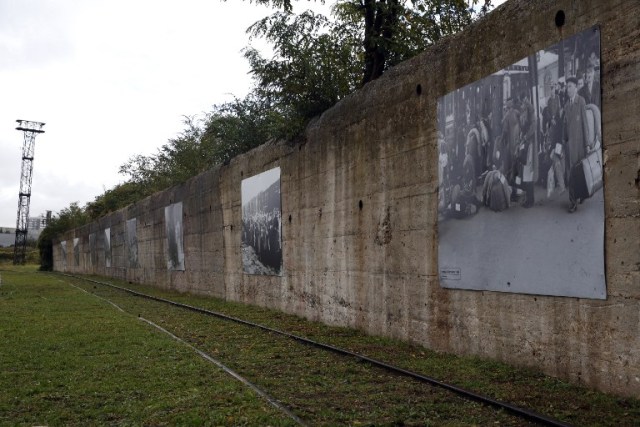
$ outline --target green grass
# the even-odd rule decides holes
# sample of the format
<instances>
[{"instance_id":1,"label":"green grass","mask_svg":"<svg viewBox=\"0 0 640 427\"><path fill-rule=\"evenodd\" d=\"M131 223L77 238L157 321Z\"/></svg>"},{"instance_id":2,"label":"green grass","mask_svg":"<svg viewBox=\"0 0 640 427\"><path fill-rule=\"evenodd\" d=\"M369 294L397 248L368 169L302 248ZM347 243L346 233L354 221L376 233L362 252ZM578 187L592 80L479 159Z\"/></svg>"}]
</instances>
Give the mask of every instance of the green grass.
<instances>
[{"instance_id":1,"label":"green grass","mask_svg":"<svg viewBox=\"0 0 640 427\"><path fill-rule=\"evenodd\" d=\"M70 286L57 276L37 274L24 267L1 271L0 304L0 425L292 425L291 421L245 387L183 345L173 340L130 315L124 314L98 299Z\"/></svg>"},{"instance_id":2,"label":"green grass","mask_svg":"<svg viewBox=\"0 0 640 427\"><path fill-rule=\"evenodd\" d=\"M520 420L441 390L395 376L363 363L297 343L289 339L225 321L131 296L115 291L77 281L78 284L115 302L126 310L154 321L209 353L260 386L289 407L301 418L314 425L468 425L498 422L503 425L523 425Z\"/></svg>"},{"instance_id":3,"label":"green grass","mask_svg":"<svg viewBox=\"0 0 640 427\"><path fill-rule=\"evenodd\" d=\"M354 329L331 327L268 309L204 297L167 291L148 286L127 283L110 279L96 278L112 283L242 318L340 347L418 372L494 398L515 404L575 425L610 426L640 425L640 399L626 398L599 392L552 377L544 375L535 370L515 367L507 364L475 357L462 357L431 351L423 347L392 339L366 335ZM411 412L410 408L401 408L400 420ZM474 423L482 425L486 423L486 419Z\"/></svg>"},{"instance_id":4,"label":"green grass","mask_svg":"<svg viewBox=\"0 0 640 427\"><path fill-rule=\"evenodd\" d=\"M14 255L14 247L0 247L0 266L5 265L9 265L13 263ZM39 262L39 252L36 247L32 245L28 245L25 254L26 264L34 264Z\"/></svg>"},{"instance_id":5,"label":"green grass","mask_svg":"<svg viewBox=\"0 0 640 427\"><path fill-rule=\"evenodd\" d=\"M312 425L527 425L521 419L406 378L400 378L356 360L321 351L272 334L132 296L102 286L54 274L35 273L34 268L23 267L0 270L4 284L0 288L0 338L3 344L0 354L0 424L11 425L280 425L292 422L186 347L138 320L138 314L158 324L226 364L262 388ZM240 317L348 349L549 415L576 425L640 425L640 401L595 392L529 370L485 360L436 353L414 345L385 338L368 336L352 329L331 327L275 311L102 278L101 280ZM130 314L123 314L104 301L73 288L70 283L116 303Z\"/></svg>"}]
</instances>

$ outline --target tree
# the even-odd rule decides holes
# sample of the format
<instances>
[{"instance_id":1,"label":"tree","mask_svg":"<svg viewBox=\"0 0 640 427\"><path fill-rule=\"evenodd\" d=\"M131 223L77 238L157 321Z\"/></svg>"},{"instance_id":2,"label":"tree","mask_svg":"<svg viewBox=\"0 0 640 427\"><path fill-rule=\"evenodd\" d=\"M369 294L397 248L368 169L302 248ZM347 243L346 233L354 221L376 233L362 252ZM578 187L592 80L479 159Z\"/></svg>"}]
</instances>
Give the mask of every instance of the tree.
<instances>
[{"instance_id":1,"label":"tree","mask_svg":"<svg viewBox=\"0 0 640 427\"><path fill-rule=\"evenodd\" d=\"M53 239L65 231L87 224L90 219L85 210L79 207L77 202L72 202L69 207L61 210L58 215L53 217L47 226L41 233L38 239L37 245L40 256L40 270L49 271L53 269Z\"/></svg>"},{"instance_id":2,"label":"tree","mask_svg":"<svg viewBox=\"0 0 640 427\"><path fill-rule=\"evenodd\" d=\"M227 163L235 156L273 139L295 140L309 121L361 86L379 77L388 68L415 55L445 35L461 30L477 16L486 13L491 6L490 0L337 0L332 9L333 19L308 11L298 14L292 13L293 0L248 0L252 3L274 6L278 11L256 22L247 30L251 38L263 38L273 46L274 56L268 60L250 46L243 52L249 62L255 85L252 91L244 98L217 105L203 120L185 116L183 131L149 156L136 155L121 166L119 172L127 177L126 181L105 192L81 209L74 203L46 228L39 244L44 267L52 255L42 252L50 249L52 236L135 202L155 192L180 183L216 164ZM484 4L476 14L471 8L480 3Z\"/></svg>"},{"instance_id":3,"label":"tree","mask_svg":"<svg viewBox=\"0 0 640 427\"><path fill-rule=\"evenodd\" d=\"M138 155L132 157L120 167L120 173L128 177L127 181L106 192L88 205L91 217L96 217L120 208L152 193L183 182L189 178L212 167L212 165L228 163L232 158L272 139L285 138L297 133L302 122L298 123L290 117L285 117L272 103L255 93L250 93L247 97L214 106L212 111L201 121L187 116L184 122L185 128L179 135L160 148L156 154L148 156Z\"/></svg>"},{"instance_id":4,"label":"tree","mask_svg":"<svg viewBox=\"0 0 640 427\"><path fill-rule=\"evenodd\" d=\"M152 194L148 186L131 181L118 184L111 189L107 190L102 194L96 197L93 202L86 203L84 210L90 220L94 220L138 201Z\"/></svg>"},{"instance_id":5,"label":"tree","mask_svg":"<svg viewBox=\"0 0 640 427\"><path fill-rule=\"evenodd\" d=\"M358 87L361 70L357 56L358 39L353 27L348 23L331 21L325 16L308 11L296 15L286 12L277 12L253 24L248 31L252 38L263 38L272 45L274 52L273 58L265 59L257 50L250 47L245 50L245 56L248 60L255 83L254 97L263 101L273 114L280 116L280 121L285 126L275 130L273 137L289 139L301 132L309 119L320 114Z\"/></svg>"},{"instance_id":6,"label":"tree","mask_svg":"<svg viewBox=\"0 0 640 427\"><path fill-rule=\"evenodd\" d=\"M330 29L341 34L339 41L353 47L357 39L357 51L352 52L352 60L356 60L360 66L361 84L365 84L381 76L386 69L417 54L444 36L459 31L467 25L477 16L483 15L491 9L491 0L337 0L333 8L334 26ZM256 24L261 28L267 22L271 21L271 28L266 32L263 27L262 32L270 42L275 41L278 33L287 37L287 33L282 31L283 27L278 23L282 21L282 15L292 15L292 0L249 0L252 2L269 5L284 10L257 22L249 31L255 32ZM474 12L474 8L482 2L478 12ZM272 19L278 15L280 19ZM282 56L282 51L277 51ZM348 38L343 37L348 34Z\"/></svg>"},{"instance_id":7,"label":"tree","mask_svg":"<svg viewBox=\"0 0 640 427\"><path fill-rule=\"evenodd\" d=\"M203 148L209 155L209 160L214 164L226 164L234 157L270 140L285 137L289 134L290 124L285 121L282 115L269 100L259 96L254 92L241 99L236 97L233 101L215 106L204 122L204 129L201 141Z\"/></svg>"},{"instance_id":8,"label":"tree","mask_svg":"<svg viewBox=\"0 0 640 427\"><path fill-rule=\"evenodd\" d=\"M254 96L270 104L274 114L280 115L288 127L275 136L288 139L300 132L310 120L362 85L381 76L385 70L419 53L444 36L459 31L471 22L475 16L486 13L490 7L490 0L486 0L476 15L471 7L483 0L410 0L338 0L332 8L333 19L308 11L296 15L291 12L291 1L256 0L256 2L284 8L254 23L248 30L251 38L262 38L273 46L273 58L264 58L257 50L250 47L245 50L255 82Z\"/></svg>"},{"instance_id":9,"label":"tree","mask_svg":"<svg viewBox=\"0 0 640 427\"><path fill-rule=\"evenodd\" d=\"M199 123L192 117L185 116L183 121L185 128L176 138L172 138L165 144L159 148L157 153L149 156L137 155L130 158L125 164L121 165L119 172L128 177L127 183L119 185L108 194L92 203L90 208L97 212L102 210L101 205L108 209L110 205L119 206L119 200L129 201L131 197L139 196L144 197L161 190L183 182L189 178L211 167L211 158L208 146L201 143L203 130Z\"/></svg>"}]
</instances>

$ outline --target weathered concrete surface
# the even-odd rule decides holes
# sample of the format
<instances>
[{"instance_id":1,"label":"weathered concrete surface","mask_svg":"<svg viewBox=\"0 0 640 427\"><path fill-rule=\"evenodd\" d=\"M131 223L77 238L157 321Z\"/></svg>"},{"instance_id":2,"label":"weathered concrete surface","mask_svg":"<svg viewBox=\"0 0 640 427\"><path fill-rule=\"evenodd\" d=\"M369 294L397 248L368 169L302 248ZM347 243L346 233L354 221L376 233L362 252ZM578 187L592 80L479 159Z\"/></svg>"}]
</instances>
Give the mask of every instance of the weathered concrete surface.
<instances>
[{"instance_id":1,"label":"weathered concrete surface","mask_svg":"<svg viewBox=\"0 0 640 427\"><path fill-rule=\"evenodd\" d=\"M540 1L510 0L484 19L415 58L399 65L328 111L308 128L304 144L267 144L220 167L66 235L59 240L79 238L83 253L76 267L71 249L67 250L66 270L100 274L275 308L331 324L357 327L370 333L398 337L442 351L483 356L537 369L606 391L640 397L640 3L636 0L586 0ZM605 187L607 300L602 301L477 291L441 289L437 273L437 193L436 102L439 97L597 23L601 29ZM284 271L282 277L244 276L241 261L241 180L276 166L281 166ZM171 272L166 270L164 206L183 201L185 272ZM129 269L124 237L124 222L137 217L139 267ZM102 230L111 226L112 267L105 268ZM98 264L91 266L88 234L97 233ZM564 10L567 22L560 31L553 21L557 11ZM54 252L56 269L64 269L60 249Z\"/></svg>"}]
</instances>

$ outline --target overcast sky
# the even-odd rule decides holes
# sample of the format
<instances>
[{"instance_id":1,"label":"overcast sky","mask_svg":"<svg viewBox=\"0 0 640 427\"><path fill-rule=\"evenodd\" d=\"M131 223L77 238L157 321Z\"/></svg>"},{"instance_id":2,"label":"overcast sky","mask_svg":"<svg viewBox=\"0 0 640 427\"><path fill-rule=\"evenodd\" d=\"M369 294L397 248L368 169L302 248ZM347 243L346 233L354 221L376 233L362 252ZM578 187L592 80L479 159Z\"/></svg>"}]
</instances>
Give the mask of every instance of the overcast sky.
<instances>
[{"instance_id":1,"label":"overcast sky","mask_svg":"<svg viewBox=\"0 0 640 427\"><path fill-rule=\"evenodd\" d=\"M214 105L246 95L251 86L248 65L240 51L250 43L245 28L270 13L270 9L238 0L67 0L0 0L0 227L16 227L23 133L15 129L17 119L45 122L44 133L36 137L30 214L33 218L50 210L56 213L76 200L82 206L126 178L118 173L119 167L136 154L150 155L182 130L183 115L202 115ZM326 13L334 2L329 0L324 7L313 1L299 1L298 10L310 7Z\"/></svg>"},{"instance_id":2,"label":"overcast sky","mask_svg":"<svg viewBox=\"0 0 640 427\"><path fill-rule=\"evenodd\" d=\"M118 171L119 167L135 154L151 154L181 131L183 115L200 115L211 110L212 105L247 95L251 84L247 62L240 51L250 43L245 31L252 23L270 13L269 9L238 0L180 0L0 0L0 223L0 227L16 227L23 133L15 129L17 119L45 122L44 133L36 137L30 216L37 216L50 209L55 213L77 200L81 206L125 179Z\"/></svg>"}]
</instances>

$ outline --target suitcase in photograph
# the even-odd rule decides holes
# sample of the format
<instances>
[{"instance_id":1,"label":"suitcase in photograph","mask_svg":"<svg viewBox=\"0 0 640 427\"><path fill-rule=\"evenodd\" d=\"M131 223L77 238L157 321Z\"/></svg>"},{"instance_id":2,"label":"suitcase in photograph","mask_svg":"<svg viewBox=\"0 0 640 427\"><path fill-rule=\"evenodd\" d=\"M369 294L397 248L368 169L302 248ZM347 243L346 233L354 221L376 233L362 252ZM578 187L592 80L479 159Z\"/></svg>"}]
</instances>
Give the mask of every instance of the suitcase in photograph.
<instances>
[{"instance_id":1,"label":"suitcase in photograph","mask_svg":"<svg viewBox=\"0 0 640 427\"><path fill-rule=\"evenodd\" d=\"M575 198L586 199L590 197L603 186L603 180L602 176L603 172L602 163L602 151L600 148L592 152L573 168L571 177Z\"/></svg>"}]
</instances>

